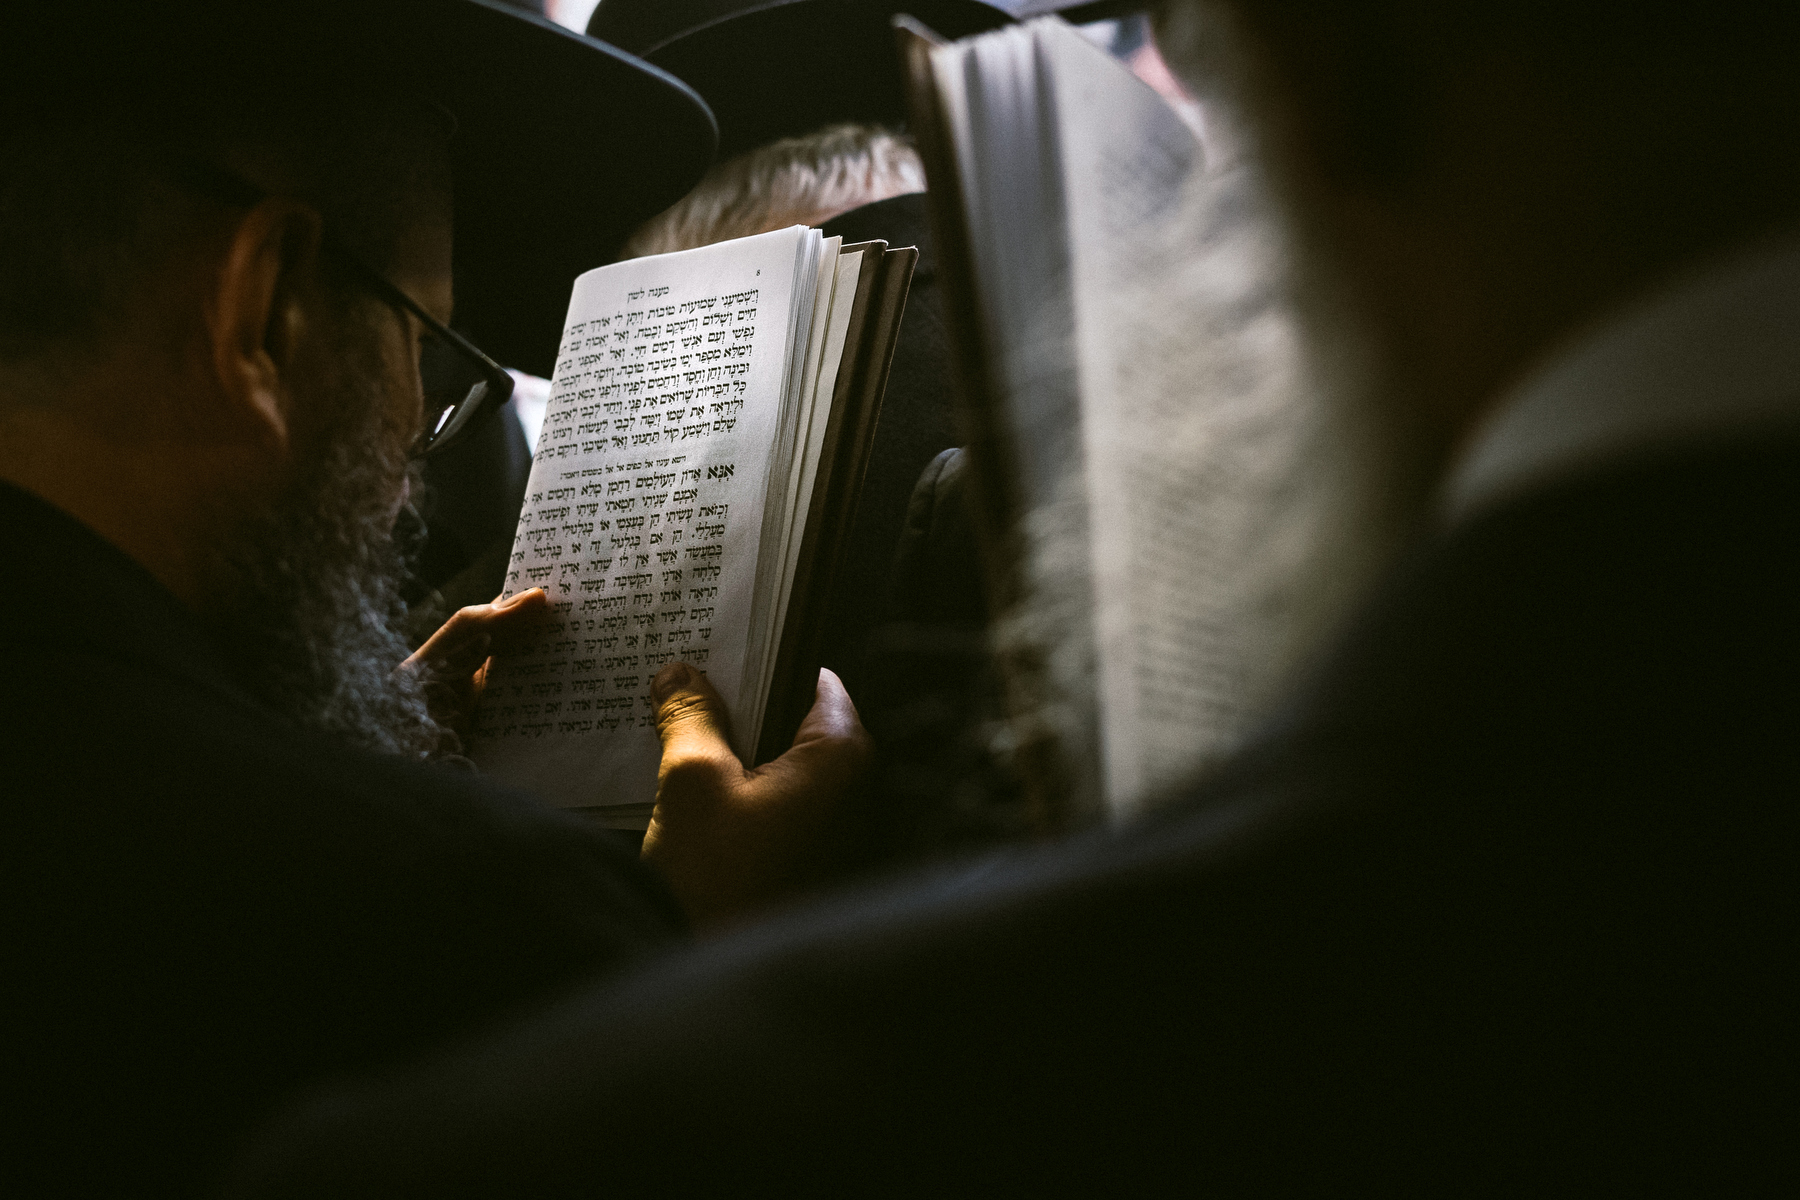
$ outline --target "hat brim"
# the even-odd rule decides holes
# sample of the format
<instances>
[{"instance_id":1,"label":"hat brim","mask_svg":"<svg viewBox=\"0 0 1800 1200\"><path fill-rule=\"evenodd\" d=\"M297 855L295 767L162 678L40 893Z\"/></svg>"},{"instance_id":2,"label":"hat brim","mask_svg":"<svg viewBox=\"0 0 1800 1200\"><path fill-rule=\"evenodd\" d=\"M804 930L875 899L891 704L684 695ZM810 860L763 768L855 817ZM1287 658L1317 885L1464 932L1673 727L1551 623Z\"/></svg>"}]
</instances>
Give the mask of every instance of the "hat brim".
<instances>
[{"instance_id":1,"label":"hat brim","mask_svg":"<svg viewBox=\"0 0 1800 1200\"><path fill-rule=\"evenodd\" d=\"M458 325L500 362L542 375L550 374L573 282L578 274L611 260L621 242L642 221L666 208L691 188L712 161L718 134L710 109L694 90L665 71L601 42L575 34L542 18L483 0L443 0L427 39L443 69L434 72L440 100L459 120L454 150Z\"/></svg>"}]
</instances>

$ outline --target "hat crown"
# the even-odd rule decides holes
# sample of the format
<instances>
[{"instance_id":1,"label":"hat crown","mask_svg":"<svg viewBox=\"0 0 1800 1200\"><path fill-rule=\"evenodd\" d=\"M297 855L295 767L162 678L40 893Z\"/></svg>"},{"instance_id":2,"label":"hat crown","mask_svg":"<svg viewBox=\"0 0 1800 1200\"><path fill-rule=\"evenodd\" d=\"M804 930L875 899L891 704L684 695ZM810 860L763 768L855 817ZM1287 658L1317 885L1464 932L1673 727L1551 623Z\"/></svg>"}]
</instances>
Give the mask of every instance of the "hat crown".
<instances>
[{"instance_id":1,"label":"hat crown","mask_svg":"<svg viewBox=\"0 0 1800 1200\"><path fill-rule=\"evenodd\" d=\"M641 57L684 35L713 24L763 10L807 1L803 0L601 0L587 26L587 34Z\"/></svg>"},{"instance_id":2,"label":"hat crown","mask_svg":"<svg viewBox=\"0 0 1800 1200\"><path fill-rule=\"evenodd\" d=\"M639 55L692 86L709 103L719 122L721 156L730 157L783 137L801 135L844 121L898 127L905 122L905 101L890 17L904 11L953 38L996 27L1012 20L1003 8L978 0L603 0L588 24L587 34Z\"/></svg>"},{"instance_id":3,"label":"hat crown","mask_svg":"<svg viewBox=\"0 0 1800 1200\"><path fill-rule=\"evenodd\" d=\"M262 104L306 104L308 96L358 96L365 90L436 104L455 116L458 130L449 147L455 179L457 324L500 361L545 375L551 371L572 279L607 260L631 229L690 190L712 158L717 132L710 110L690 88L648 63L497 0L86 0L81 4L0 3L0 43L9 53L7 72L0 73L0 106L11 129L39 127L81 137L87 128L113 127L172 139L197 126L190 116L253 111Z\"/></svg>"},{"instance_id":4,"label":"hat crown","mask_svg":"<svg viewBox=\"0 0 1800 1200\"><path fill-rule=\"evenodd\" d=\"M945 17L959 25L973 22L981 26L1001 24L1009 18L1004 7L975 0L845 0L602 0L590 19L586 33L634 54L648 57L675 42L716 25L775 10L803 6L835 9L832 18L841 19L846 13L884 24L892 14L927 9L929 13L916 15Z\"/></svg>"}]
</instances>

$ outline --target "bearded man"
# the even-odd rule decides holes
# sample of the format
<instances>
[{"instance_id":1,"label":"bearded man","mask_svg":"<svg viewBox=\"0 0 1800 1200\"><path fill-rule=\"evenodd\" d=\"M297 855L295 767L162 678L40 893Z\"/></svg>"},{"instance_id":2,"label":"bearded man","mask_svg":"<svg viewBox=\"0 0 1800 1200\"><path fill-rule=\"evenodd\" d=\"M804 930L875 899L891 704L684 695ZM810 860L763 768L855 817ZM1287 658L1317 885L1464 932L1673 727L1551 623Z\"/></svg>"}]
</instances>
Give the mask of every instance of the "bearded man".
<instances>
[{"instance_id":1,"label":"bearded man","mask_svg":"<svg viewBox=\"0 0 1800 1200\"><path fill-rule=\"evenodd\" d=\"M1225 370L1306 367L1347 407L1341 441L1302 460L1361 479L1325 489L1365 517L1341 530L1367 547L1320 563L1389 558L1388 575L1247 746L1151 819L1086 839L798 914L575 998L525 1027L397 1079L339 1091L269 1134L241 1195L581 1195L597 1190L594 1164L630 1157L634 1190L1009 1195L1786 1194L1794 1182L1796 917L1800 914L1800 629L1794 614L1800 523L1800 101L1793 8L1747 1L1651 6L1604 0L1469 6L1425 0L1198 0L1169 6L1160 41L1206 109L1206 135L1249 133L1235 152L1264 176L1294 253L1298 326L1250 320ZM1165 292L1200 323L1205 280L1188 277L1230 233L1245 188L1200 187ZM701 686L671 691L664 765L696 786L719 757ZM1266 358L1298 328L1311 362ZM1274 490L1306 531L1332 524ZM1242 131L1215 125L1222 99L1246 118Z\"/></svg>"},{"instance_id":2,"label":"bearded man","mask_svg":"<svg viewBox=\"0 0 1800 1200\"><path fill-rule=\"evenodd\" d=\"M404 669L395 520L408 495L408 460L450 444L506 397L506 375L447 324L454 224L460 274L477 279L508 357L558 333L524 318L564 304L569 281L630 228L689 188L712 154L712 118L691 91L625 54L509 10L469 0L267 6L163 0L8 13L0 183L0 566L12 677L0 710L5 802L0 854L7 1026L5 1190L12 1195L191 1194L206 1188L239 1132L288 1088L411 1053L671 943L685 932L680 864L660 873L602 834L458 769L455 737L428 704L433 687L467 691L490 643L542 606L543 594L461 613ZM822 744L860 754L853 710L828 680ZM740 872L791 844L769 828L765 802L755 850L732 843ZM522 229L508 219L517 190L534 194L543 223ZM744 897L710 874L710 911L729 912ZM730 805L689 825L716 838Z\"/></svg>"}]
</instances>

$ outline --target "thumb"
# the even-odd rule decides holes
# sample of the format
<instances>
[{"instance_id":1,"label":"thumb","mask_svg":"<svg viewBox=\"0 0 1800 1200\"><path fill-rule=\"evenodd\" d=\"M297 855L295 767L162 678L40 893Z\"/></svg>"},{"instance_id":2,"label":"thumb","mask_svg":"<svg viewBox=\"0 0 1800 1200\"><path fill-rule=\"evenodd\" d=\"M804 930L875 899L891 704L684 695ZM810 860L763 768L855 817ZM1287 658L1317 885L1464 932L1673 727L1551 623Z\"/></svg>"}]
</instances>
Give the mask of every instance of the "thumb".
<instances>
[{"instance_id":1,"label":"thumb","mask_svg":"<svg viewBox=\"0 0 1800 1200\"><path fill-rule=\"evenodd\" d=\"M812 788L839 789L850 786L869 765L873 757L873 743L859 719L856 708L839 677L829 669L821 668L813 706L801 724L791 748L776 760L758 768L751 774L788 780L795 785Z\"/></svg>"},{"instance_id":2,"label":"thumb","mask_svg":"<svg viewBox=\"0 0 1800 1200\"><path fill-rule=\"evenodd\" d=\"M856 708L839 676L828 668L821 668L815 694L815 702L797 731L795 744L829 739L866 740L866 736Z\"/></svg>"},{"instance_id":3,"label":"thumb","mask_svg":"<svg viewBox=\"0 0 1800 1200\"><path fill-rule=\"evenodd\" d=\"M663 747L661 777L666 780L672 772L684 772L695 767L736 768L730 774L741 777L742 767L730 746L727 720L722 701L706 676L685 663L673 662L663 667L652 680L651 692L658 734Z\"/></svg>"}]
</instances>

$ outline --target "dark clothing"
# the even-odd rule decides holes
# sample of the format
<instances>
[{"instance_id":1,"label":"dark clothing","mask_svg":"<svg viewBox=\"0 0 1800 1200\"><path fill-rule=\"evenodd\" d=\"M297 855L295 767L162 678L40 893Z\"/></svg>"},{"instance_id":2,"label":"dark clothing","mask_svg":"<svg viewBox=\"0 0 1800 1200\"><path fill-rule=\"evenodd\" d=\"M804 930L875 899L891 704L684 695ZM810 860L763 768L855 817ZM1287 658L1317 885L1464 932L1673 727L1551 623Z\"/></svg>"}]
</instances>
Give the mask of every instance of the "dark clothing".
<instances>
[{"instance_id":1,"label":"dark clothing","mask_svg":"<svg viewBox=\"0 0 1800 1200\"><path fill-rule=\"evenodd\" d=\"M34 497L0 483L0 616L7 632L9 685L0 698L0 768L4 794L0 871L7 1033L4 1128L9 1147L0 1182L7 1195L155 1195L204 1191L240 1134L286 1091L336 1074L374 1068L493 1021L668 942L682 930L682 917L656 878L603 834L464 773L365 754L288 726L240 691L201 625L143 569L82 525Z\"/></svg>"},{"instance_id":2,"label":"dark clothing","mask_svg":"<svg viewBox=\"0 0 1800 1200\"><path fill-rule=\"evenodd\" d=\"M551 1195L790 1191L911 1194L1120 1194L1158 1182L1172 1195L1277 1194L1752 1194L1792 1164L1800 1097L1793 1048L1800 799L1800 438L1790 435L1591 476L1492 511L1428 544L1394 579L1260 743L1164 815L1122 830L788 918L564 1005L527 1029L420 1073L316 1105L266 1139L241 1196Z\"/></svg>"},{"instance_id":3,"label":"dark clothing","mask_svg":"<svg viewBox=\"0 0 1800 1200\"><path fill-rule=\"evenodd\" d=\"M491 603L503 590L534 455L514 406L509 403L461 443L423 463L420 500L403 518L420 527L410 531L421 547L411 558L411 577L406 595L409 610L407 634L414 648L420 645L462 606Z\"/></svg>"},{"instance_id":4,"label":"dark clothing","mask_svg":"<svg viewBox=\"0 0 1800 1200\"><path fill-rule=\"evenodd\" d=\"M934 457L919 477L910 498L893 565L892 609L895 620L922 625L981 630L988 622L988 610L980 579L981 559L971 517L970 458L965 448L947 450Z\"/></svg>"},{"instance_id":5,"label":"dark clothing","mask_svg":"<svg viewBox=\"0 0 1800 1200\"><path fill-rule=\"evenodd\" d=\"M893 566L889 620L871 631L864 688L855 698L877 740L880 759L878 819L880 852L888 863L949 857L1029 838L1036 833L1033 812L1009 755L994 745L993 730L1005 728L1003 686L988 643L989 619L971 513L973 497L966 450L945 450L925 467L910 499Z\"/></svg>"},{"instance_id":6,"label":"dark clothing","mask_svg":"<svg viewBox=\"0 0 1800 1200\"><path fill-rule=\"evenodd\" d=\"M884 864L919 861L988 846L1025 835L1028 818L1017 782L983 736L1000 711L1000 689L986 645L987 621L979 555L966 505L969 498L966 457L959 450L955 379L923 193L870 204L827 222L821 229L850 243L881 238L893 246L917 245L920 251L850 539L825 618L827 635L822 662L842 677L879 749L876 856Z\"/></svg>"},{"instance_id":7,"label":"dark clothing","mask_svg":"<svg viewBox=\"0 0 1800 1200\"><path fill-rule=\"evenodd\" d=\"M911 494L923 470L936 456L960 443L955 421L955 383L923 193L891 198L844 214L821 226L825 236L842 236L846 244L880 238L894 247L916 245L920 252L895 348L891 370L850 537L850 547L836 577L826 620L829 631L822 662L840 675L853 698L864 691L870 630L890 618L890 577Z\"/></svg>"},{"instance_id":8,"label":"dark clothing","mask_svg":"<svg viewBox=\"0 0 1800 1200\"><path fill-rule=\"evenodd\" d=\"M487 603L500 594L534 458L515 409L507 404L458 445L425 461L422 473L423 495L418 508L428 530L414 569L412 600L434 589L456 590L458 600L471 593L480 599L463 603ZM472 572L468 568L485 558L495 560ZM456 589L446 589L454 578L460 586Z\"/></svg>"}]
</instances>

